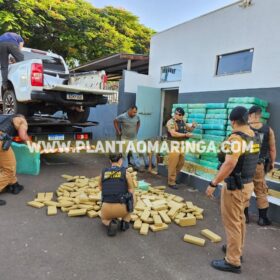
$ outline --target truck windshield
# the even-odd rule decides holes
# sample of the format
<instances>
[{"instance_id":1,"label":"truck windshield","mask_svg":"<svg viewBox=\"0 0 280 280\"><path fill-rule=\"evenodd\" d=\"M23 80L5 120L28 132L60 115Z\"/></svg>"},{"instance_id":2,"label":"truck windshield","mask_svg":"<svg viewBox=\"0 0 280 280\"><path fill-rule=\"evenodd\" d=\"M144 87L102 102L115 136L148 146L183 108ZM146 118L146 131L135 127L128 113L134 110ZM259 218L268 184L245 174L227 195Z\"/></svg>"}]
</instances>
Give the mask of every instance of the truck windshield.
<instances>
[{"instance_id":1,"label":"truck windshield","mask_svg":"<svg viewBox=\"0 0 280 280\"><path fill-rule=\"evenodd\" d=\"M61 72L65 72L66 70L64 65L61 59L46 55L38 53L23 51L24 59L25 60L36 59L40 59L42 60L44 69L47 70Z\"/></svg>"}]
</instances>

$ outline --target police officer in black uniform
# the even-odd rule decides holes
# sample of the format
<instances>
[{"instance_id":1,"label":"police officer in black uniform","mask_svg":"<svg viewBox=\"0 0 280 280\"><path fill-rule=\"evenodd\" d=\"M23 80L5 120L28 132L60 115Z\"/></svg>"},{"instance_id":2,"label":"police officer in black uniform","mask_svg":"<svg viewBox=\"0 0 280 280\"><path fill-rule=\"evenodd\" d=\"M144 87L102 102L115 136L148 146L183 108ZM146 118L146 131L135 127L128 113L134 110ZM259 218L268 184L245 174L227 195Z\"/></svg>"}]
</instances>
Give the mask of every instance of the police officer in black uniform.
<instances>
[{"instance_id":1,"label":"police officer in black uniform","mask_svg":"<svg viewBox=\"0 0 280 280\"><path fill-rule=\"evenodd\" d=\"M24 141L28 141L29 139L27 132L28 126L24 116L20 115L0 115L0 192L6 191L13 194L17 194L24 188L17 182L16 173L16 161L15 156L11 147L12 137L18 135ZM0 205L4 205L6 201L0 201Z\"/></svg>"},{"instance_id":2,"label":"police officer in black uniform","mask_svg":"<svg viewBox=\"0 0 280 280\"><path fill-rule=\"evenodd\" d=\"M271 171L274 167L275 162L276 158L276 147L274 131L268 125L261 122L262 108L255 105L250 108L249 113L249 122L251 129L258 133L261 139L261 149L258 162L256 169L256 173L254 177L254 191L256 196L257 206L259 210L259 214L258 225L262 226L266 226L271 224L271 222L267 216L267 212L269 208L268 195L268 187L266 183L265 176L267 172ZM245 207L246 222L249 223L248 204L246 208Z\"/></svg>"},{"instance_id":3,"label":"police officer in black uniform","mask_svg":"<svg viewBox=\"0 0 280 280\"><path fill-rule=\"evenodd\" d=\"M108 236L115 236L119 227L122 231L126 231L129 227L130 218L130 214L133 210L133 193L134 185L133 180L129 172L126 171L126 168L122 167L123 160L122 158L122 154L110 154L111 167L103 169L100 177L99 186L102 192L102 197L101 218L102 222L107 228L107 232ZM122 218L119 225L117 218Z\"/></svg>"},{"instance_id":4,"label":"police officer in black uniform","mask_svg":"<svg viewBox=\"0 0 280 280\"><path fill-rule=\"evenodd\" d=\"M219 172L209 185L206 191L206 195L210 198L213 198L213 194L218 184L224 181L225 183L221 191L221 212L226 234L227 242L222 248L226 255L225 259L219 260L214 260L211 265L216 269L229 272L241 273L241 260L243 253L246 227L245 220L244 210L252 194L254 186L253 179L259 155L260 147L259 137L254 132L248 125L248 112L246 108L239 106L232 110L229 118L233 129L232 133L222 147L225 154L223 163L220 168Z\"/></svg>"}]
</instances>

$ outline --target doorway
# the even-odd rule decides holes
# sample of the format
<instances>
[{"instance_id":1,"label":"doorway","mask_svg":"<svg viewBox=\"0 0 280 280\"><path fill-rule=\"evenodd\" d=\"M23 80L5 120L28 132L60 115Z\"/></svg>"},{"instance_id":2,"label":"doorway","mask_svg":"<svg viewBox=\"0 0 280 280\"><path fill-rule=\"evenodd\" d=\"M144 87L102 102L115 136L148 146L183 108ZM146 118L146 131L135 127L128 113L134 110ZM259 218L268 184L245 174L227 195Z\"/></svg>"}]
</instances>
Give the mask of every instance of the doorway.
<instances>
[{"instance_id":1,"label":"doorway","mask_svg":"<svg viewBox=\"0 0 280 280\"><path fill-rule=\"evenodd\" d=\"M179 89L177 88L174 88L170 89L163 89L162 92L162 101L161 120L160 136L165 136L167 135L166 124L168 120L172 117L172 108L173 104L177 104L178 102Z\"/></svg>"}]
</instances>

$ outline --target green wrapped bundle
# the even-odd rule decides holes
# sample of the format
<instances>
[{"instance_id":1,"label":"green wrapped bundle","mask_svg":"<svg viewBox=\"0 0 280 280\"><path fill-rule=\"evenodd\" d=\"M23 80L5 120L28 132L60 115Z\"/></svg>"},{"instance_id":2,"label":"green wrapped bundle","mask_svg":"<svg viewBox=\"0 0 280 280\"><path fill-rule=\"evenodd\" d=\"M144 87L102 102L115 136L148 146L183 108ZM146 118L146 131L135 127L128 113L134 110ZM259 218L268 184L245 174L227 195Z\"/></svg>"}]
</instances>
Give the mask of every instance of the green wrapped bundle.
<instances>
[{"instance_id":1,"label":"green wrapped bundle","mask_svg":"<svg viewBox=\"0 0 280 280\"><path fill-rule=\"evenodd\" d=\"M138 188L142 190L147 191L151 185L151 184L146 182L143 180L139 181L138 182Z\"/></svg>"},{"instance_id":2,"label":"green wrapped bundle","mask_svg":"<svg viewBox=\"0 0 280 280\"><path fill-rule=\"evenodd\" d=\"M198 114L196 113L200 114L203 113L201 114L206 114L206 109L188 109L188 113L193 114Z\"/></svg>"},{"instance_id":3,"label":"green wrapped bundle","mask_svg":"<svg viewBox=\"0 0 280 280\"><path fill-rule=\"evenodd\" d=\"M207 160L209 160L205 158L217 159L218 162L218 156L217 152L213 153L215 152L205 152L201 154L201 158ZM212 161L214 160L210 160L208 161Z\"/></svg>"},{"instance_id":4,"label":"green wrapped bundle","mask_svg":"<svg viewBox=\"0 0 280 280\"><path fill-rule=\"evenodd\" d=\"M191 109L199 109L206 108L206 104L188 104L188 108Z\"/></svg>"},{"instance_id":5,"label":"green wrapped bundle","mask_svg":"<svg viewBox=\"0 0 280 280\"><path fill-rule=\"evenodd\" d=\"M200 161L200 165L201 165L205 167L214 169L218 169L218 168L220 165L220 163L216 162L217 163L213 162L204 160L201 159Z\"/></svg>"},{"instance_id":6,"label":"green wrapped bundle","mask_svg":"<svg viewBox=\"0 0 280 280\"><path fill-rule=\"evenodd\" d=\"M200 141L194 138L190 138L185 141L187 142L197 142Z\"/></svg>"},{"instance_id":7,"label":"green wrapped bundle","mask_svg":"<svg viewBox=\"0 0 280 280\"><path fill-rule=\"evenodd\" d=\"M227 129L226 134L227 137L232 134L232 131L228 131Z\"/></svg>"},{"instance_id":8,"label":"green wrapped bundle","mask_svg":"<svg viewBox=\"0 0 280 280\"><path fill-rule=\"evenodd\" d=\"M227 124L227 120L221 119L205 119L205 124L220 124L225 125Z\"/></svg>"},{"instance_id":9,"label":"green wrapped bundle","mask_svg":"<svg viewBox=\"0 0 280 280\"><path fill-rule=\"evenodd\" d=\"M225 129L225 125L219 124L202 124L202 129L209 130L207 129L212 130L223 130Z\"/></svg>"},{"instance_id":10,"label":"green wrapped bundle","mask_svg":"<svg viewBox=\"0 0 280 280\"><path fill-rule=\"evenodd\" d=\"M194 129L191 133L198 134L203 134L203 130L198 128Z\"/></svg>"},{"instance_id":11,"label":"green wrapped bundle","mask_svg":"<svg viewBox=\"0 0 280 280\"><path fill-rule=\"evenodd\" d=\"M226 131L224 130L205 130L205 134L209 134L213 135L224 136L226 135Z\"/></svg>"},{"instance_id":12,"label":"green wrapped bundle","mask_svg":"<svg viewBox=\"0 0 280 280\"><path fill-rule=\"evenodd\" d=\"M173 107L174 109L178 107L186 108L187 109L188 108L188 104L184 103L185 104L173 104Z\"/></svg>"},{"instance_id":13,"label":"green wrapped bundle","mask_svg":"<svg viewBox=\"0 0 280 280\"><path fill-rule=\"evenodd\" d=\"M185 156L185 160L191 162L199 164L200 163L200 159L189 155L188 154Z\"/></svg>"},{"instance_id":14,"label":"green wrapped bundle","mask_svg":"<svg viewBox=\"0 0 280 280\"><path fill-rule=\"evenodd\" d=\"M215 177L215 175L213 174L208 173L201 171L197 170L196 173L197 175L209 181L212 181Z\"/></svg>"},{"instance_id":15,"label":"green wrapped bundle","mask_svg":"<svg viewBox=\"0 0 280 280\"><path fill-rule=\"evenodd\" d=\"M190 153L185 154L188 155L191 157L195 158L200 159L200 154Z\"/></svg>"},{"instance_id":16,"label":"green wrapped bundle","mask_svg":"<svg viewBox=\"0 0 280 280\"><path fill-rule=\"evenodd\" d=\"M265 111L264 107L263 109L262 107L262 118L265 119L269 119L270 117L270 113ZM232 111L232 109L229 109L228 114L229 116ZM247 106L242 106L244 107L245 107L249 110L251 107L252 106L248 106L248 109ZM245 103L244 105L246 105ZM243 105L239 105L241 106Z\"/></svg>"},{"instance_id":17,"label":"green wrapped bundle","mask_svg":"<svg viewBox=\"0 0 280 280\"><path fill-rule=\"evenodd\" d=\"M226 108L226 103L206 103L206 108L209 109L222 109Z\"/></svg>"},{"instance_id":18,"label":"green wrapped bundle","mask_svg":"<svg viewBox=\"0 0 280 280\"><path fill-rule=\"evenodd\" d=\"M227 111L229 110L225 109L207 109L207 114L227 114L228 112Z\"/></svg>"},{"instance_id":19,"label":"green wrapped bundle","mask_svg":"<svg viewBox=\"0 0 280 280\"><path fill-rule=\"evenodd\" d=\"M226 114L206 114L206 119L222 119L226 120L228 119L228 115Z\"/></svg>"},{"instance_id":20,"label":"green wrapped bundle","mask_svg":"<svg viewBox=\"0 0 280 280\"><path fill-rule=\"evenodd\" d=\"M205 119L205 114L189 114L189 118L194 119Z\"/></svg>"},{"instance_id":21,"label":"green wrapped bundle","mask_svg":"<svg viewBox=\"0 0 280 280\"><path fill-rule=\"evenodd\" d=\"M269 119L270 117L270 113L268 112L262 112L262 118L265 119Z\"/></svg>"},{"instance_id":22,"label":"green wrapped bundle","mask_svg":"<svg viewBox=\"0 0 280 280\"><path fill-rule=\"evenodd\" d=\"M204 123L204 119L190 118L188 118L188 123L194 123L194 122L198 124L203 124Z\"/></svg>"},{"instance_id":23,"label":"green wrapped bundle","mask_svg":"<svg viewBox=\"0 0 280 280\"><path fill-rule=\"evenodd\" d=\"M38 175L40 172L40 153L38 152L31 153L27 145L23 144L20 144L13 142L11 146L15 155L16 161L16 170L17 174Z\"/></svg>"},{"instance_id":24,"label":"green wrapped bundle","mask_svg":"<svg viewBox=\"0 0 280 280\"><path fill-rule=\"evenodd\" d=\"M250 104L240 103L241 104L237 103L228 103L227 106L228 109L232 109L238 106L241 106L247 108L249 110L253 105L254 107L254 104ZM229 110L228 113L231 114L229 113L233 110Z\"/></svg>"},{"instance_id":25,"label":"green wrapped bundle","mask_svg":"<svg viewBox=\"0 0 280 280\"><path fill-rule=\"evenodd\" d=\"M227 131L232 131L232 126L230 125L227 126Z\"/></svg>"},{"instance_id":26,"label":"green wrapped bundle","mask_svg":"<svg viewBox=\"0 0 280 280\"><path fill-rule=\"evenodd\" d=\"M205 160L211 162L220 163L218 157L214 157L205 155L202 155L201 158L201 160Z\"/></svg>"},{"instance_id":27,"label":"green wrapped bundle","mask_svg":"<svg viewBox=\"0 0 280 280\"><path fill-rule=\"evenodd\" d=\"M214 140L210 139L212 140L204 139L204 141L206 144L210 144L209 143L214 141L214 146L218 149L222 146L220 145L224 142L224 138L223 140ZM209 154L212 154L214 153L211 153L209 150ZM204 153L205 155L208 153Z\"/></svg>"},{"instance_id":28,"label":"green wrapped bundle","mask_svg":"<svg viewBox=\"0 0 280 280\"><path fill-rule=\"evenodd\" d=\"M192 137L193 139L197 139L201 140L202 138L202 134L198 134L192 133Z\"/></svg>"},{"instance_id":29,"label":"green wrapped bundle","mask_svg":"<svg viewBox=\"0 0 280 280\"><path fill-rule=\"evenodd\" d=\"M212 135L204 134L203 137L203 139L210 140L218 141L222 141L226 138L224 136L220 136Z\"/></svg>"},{"instance_id":30,"label":"green wrapped bundle","mask_svg":"<svg viewBox=\"0 0 280 280\"><path fill-rule=\"evenodd\" d=\"M257 105L264 107L266 107L268 106L268 102L264 100L254 97L230 97L228 101L228 102L233 103L249 103Z\"/></svg>"}]
</instances>

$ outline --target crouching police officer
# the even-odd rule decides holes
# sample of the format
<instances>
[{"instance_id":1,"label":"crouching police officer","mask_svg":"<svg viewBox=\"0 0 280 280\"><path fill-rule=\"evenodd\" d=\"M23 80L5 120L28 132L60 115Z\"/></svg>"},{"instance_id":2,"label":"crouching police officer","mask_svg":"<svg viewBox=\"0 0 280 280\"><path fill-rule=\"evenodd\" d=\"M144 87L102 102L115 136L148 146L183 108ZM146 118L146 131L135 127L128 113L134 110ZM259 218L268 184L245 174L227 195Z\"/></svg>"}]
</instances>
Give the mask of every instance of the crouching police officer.
<instances>
[{"instance_id":1,"label":"crouching police officer","mask_svg":"<svg viewBox=\"0 0 280 280\"><path fill-rule=\"evenodd\" d=\"M192 136L191 131L197 126L194 122L192 125L188 125L183 119L185 112L183 108L177 107L175 111L174 117L169 120L166 125L167 129L168 140L173 141L185 141ZM185 152L170 152L168 155L168 186L173 189L179 189L175 184L179 182L176 179L177 175L179 174L185 162Z\"/></svg>"},{"instance_id":2,"label":"crouching police officer","mask_svg":"<svg viewBox=\"0 0 280 280\"><path fill-rule=\"evenodd\" d=\"M102 197L101 218L102 222L107 228L107 232L108 236L115 236L119 227L123 231L129 230L129 223L131 218L130 214L133 210L133 193L134 185L133 180L131 176L122 165L122 154L110 154L111 167L103 169L100 179L99 186L102 192ZM119 225L117 218L122 218Z\"/></svg>"},{"instance_id":3,"label":"crouching police officer","mask_svg":"<svg viewBox=\"0 0 280 280\"><path fill-rule=\"evenodd\" d=\"M17 135L24 141L28 141L29 139L27 132L28 126L24 116L20 115L0 115L0 192L6 191L13 194L17 194L23 190L23 186L17 182L16 173L16 161L15 156L11 147L12 137ZM4 205L5 201L1 200L0 205Z\"/></svg>"},{"instance_id":4,"label":"crouching police officer","mask_svg":"<svg viewBox=\"0 0 280 280\"><path fill-rule=\"evenodd\" d=\"M226 143L227 143L224 160L217 175L207 188L206 193L209 198L213 198L213 194L218 184L224 181L225 183L221 191L221 212L223 223L225 228L227 243L222 248L226 255L225 259L221 260L214 260L211 264L214 268L219 270L237 273L241 273L241 262L243 251L245 236L245 220L244 209L252 194L254 186L253 181L258 160L260 148L260 139L248 125L248 112L246 108L239 106L231 110L230 119L233 130Z\"/></svg>"},{"instance_id":5,"label":"crouching police officer","mask_svg":"<svg viewBox=\"0 0 280 280\"><path fill-rule=\"evenodd\" d=\"M251 129L260 134L261 142L261 148L260 152L259 159L256 169L256 173L254 177L254 191L256 195L257 206L259 210L259 214L258 225L263 226L271 225L271 221L267 218L267 212L269 208L269 203L267 198L268 192L268 187L265 180L265 176L267 172L271 171L274 167L275 162L276 158L276 148L274 131L266 124L261 123L262 110L260 106L252 106L249 111L249 122ZM249 223L249 219L248 210L249 204L245 209L246 223Z\"/></svg>"}]
</instances>

